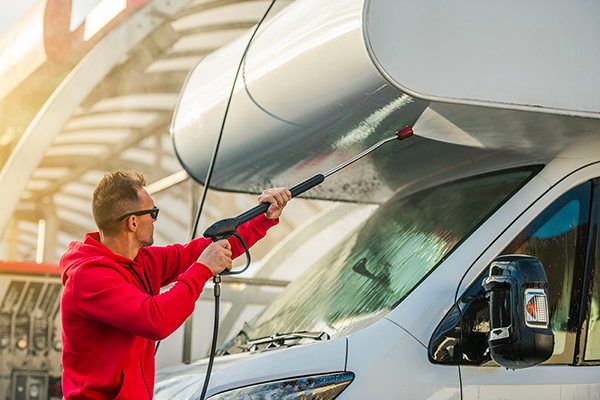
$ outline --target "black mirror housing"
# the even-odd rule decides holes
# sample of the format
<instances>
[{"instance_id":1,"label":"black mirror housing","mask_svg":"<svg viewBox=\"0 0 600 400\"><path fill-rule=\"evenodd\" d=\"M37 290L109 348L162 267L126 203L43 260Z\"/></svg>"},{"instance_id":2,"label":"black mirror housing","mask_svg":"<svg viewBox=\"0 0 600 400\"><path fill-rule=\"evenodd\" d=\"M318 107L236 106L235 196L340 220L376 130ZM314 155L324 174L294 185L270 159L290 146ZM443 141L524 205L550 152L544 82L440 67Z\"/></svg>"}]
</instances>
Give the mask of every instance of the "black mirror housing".
<instances>
[{"instance_id":1,"label":"black mirror housing","mask_svg":"<svg viewBox=\"0 0 600 400\"><path fill-rule=\"evenodd\" d=\"M488 343L492 359L499 365L509 369L517 369L530 367L541 363L549 359L552 355L554 347L554 337L550 325L547 289L547 279L542 263L534 257L522 255L505 255L497 258L489 265L489 276L483 280L483 288L490 300L490 331L488 337Z\"/></svg>"}]
</instances>

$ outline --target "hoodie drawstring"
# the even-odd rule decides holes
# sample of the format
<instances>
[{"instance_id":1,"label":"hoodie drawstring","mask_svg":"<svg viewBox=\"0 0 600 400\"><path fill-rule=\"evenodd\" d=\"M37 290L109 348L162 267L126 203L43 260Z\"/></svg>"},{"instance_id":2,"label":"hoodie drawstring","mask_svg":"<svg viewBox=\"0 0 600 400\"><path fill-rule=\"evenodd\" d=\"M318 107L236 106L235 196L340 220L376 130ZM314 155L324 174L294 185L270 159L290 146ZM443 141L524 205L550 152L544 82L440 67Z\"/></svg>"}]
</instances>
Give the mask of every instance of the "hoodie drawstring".
<instances>
[{"instance_id":1,"label":"hoodie drawstring","mask_svg":"<svg viewBox=\"0 0 600 400\"><path fill-rule=\"evenodd\" d=\"M152 289L148 276L145 270L143 270L146 279L146 283L144 281L139 274L132 265L131 263L126 263L135 274L138 278L142 284L146 293L151 296L153 296ZM147 282L148 286L145 286Z\"/></svg>"},{"instance_id":2,"label":"hoodie drawstring","mask_svg":"<svg viewBox=\"0 0 600 400\"><path fill-rule=\"evenodd\" d=\"M144 287L145 290L148 295L153 296L152 289L152 287L150 283L149 278L145 270L143 270L146 280L147 285L148 283L148 289L146 286L144 282L141 277L133 267L131 263L127 263L127 265L131 268L138 278ZM155 357L159 346L161 342L159 340L156 344L154 353Z\"/></svg>"}]
</instances>

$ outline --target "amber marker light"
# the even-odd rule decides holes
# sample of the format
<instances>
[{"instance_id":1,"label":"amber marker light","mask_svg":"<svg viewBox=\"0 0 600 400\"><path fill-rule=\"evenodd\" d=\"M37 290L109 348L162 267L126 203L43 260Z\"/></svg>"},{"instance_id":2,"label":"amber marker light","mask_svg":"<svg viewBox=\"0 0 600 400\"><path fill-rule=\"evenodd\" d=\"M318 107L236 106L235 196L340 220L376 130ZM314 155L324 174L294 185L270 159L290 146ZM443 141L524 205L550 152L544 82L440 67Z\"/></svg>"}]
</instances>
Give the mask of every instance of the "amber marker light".
<instances>
[{"instance_id":1,"label":"amber marker light","mask_svg":"<svg viewBox=\"0 0 600 400\"><path fill-rule=\"evenodd\" d=\"M525 321L528 326L532 327L547 326L549 321L549 317L547 295L545 291L540 289L527 289L525 292L525 314L526 318Z\"/></svg>"}]
</instances>

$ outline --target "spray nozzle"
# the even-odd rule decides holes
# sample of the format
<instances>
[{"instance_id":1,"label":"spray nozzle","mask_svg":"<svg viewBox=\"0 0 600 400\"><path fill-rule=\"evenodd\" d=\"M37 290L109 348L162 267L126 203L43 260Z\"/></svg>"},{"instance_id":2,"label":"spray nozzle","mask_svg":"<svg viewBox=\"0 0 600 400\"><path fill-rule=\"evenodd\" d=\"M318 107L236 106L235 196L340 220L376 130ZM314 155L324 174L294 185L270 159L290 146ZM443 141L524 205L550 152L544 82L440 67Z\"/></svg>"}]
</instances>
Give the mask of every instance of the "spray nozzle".
<instances>
[{"instance_id":1,"label":"spray nozzle","mask_svg":"<svg viewBox=\"0 0 600 400\"><path fill-rule=\"evenodd\" d=\"M406 126L406 127L399 130L395 133L399 141L407 138L413 135L414 132L410 126Z\"/></svg>"}]
</instances>

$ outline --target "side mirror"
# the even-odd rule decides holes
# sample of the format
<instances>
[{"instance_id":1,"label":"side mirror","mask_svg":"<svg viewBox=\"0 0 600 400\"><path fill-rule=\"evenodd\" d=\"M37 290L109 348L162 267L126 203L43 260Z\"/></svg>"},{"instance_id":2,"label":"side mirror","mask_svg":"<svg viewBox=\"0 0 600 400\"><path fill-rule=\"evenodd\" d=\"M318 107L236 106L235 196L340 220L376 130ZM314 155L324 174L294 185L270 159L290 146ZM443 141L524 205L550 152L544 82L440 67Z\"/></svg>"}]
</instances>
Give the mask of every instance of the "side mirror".
<instances>
[{"instance_id":1,"label":"side mirror","mask_svg":"<svg viewBox=\"0 0 600 400\"><path fill-rule=\"evenodd\" d=\"M488 343L492 359L502 367L513 369L527 368L542 363L552 356L554 345L554 336L549 324L550 320L547 289L547 279L542 263L534 257L521 255L507 255L496 258L491 264L489 270L489 276L483 280L483 288L490 301L490 330L488 338Z\"/></svg>"}]
</instances>

